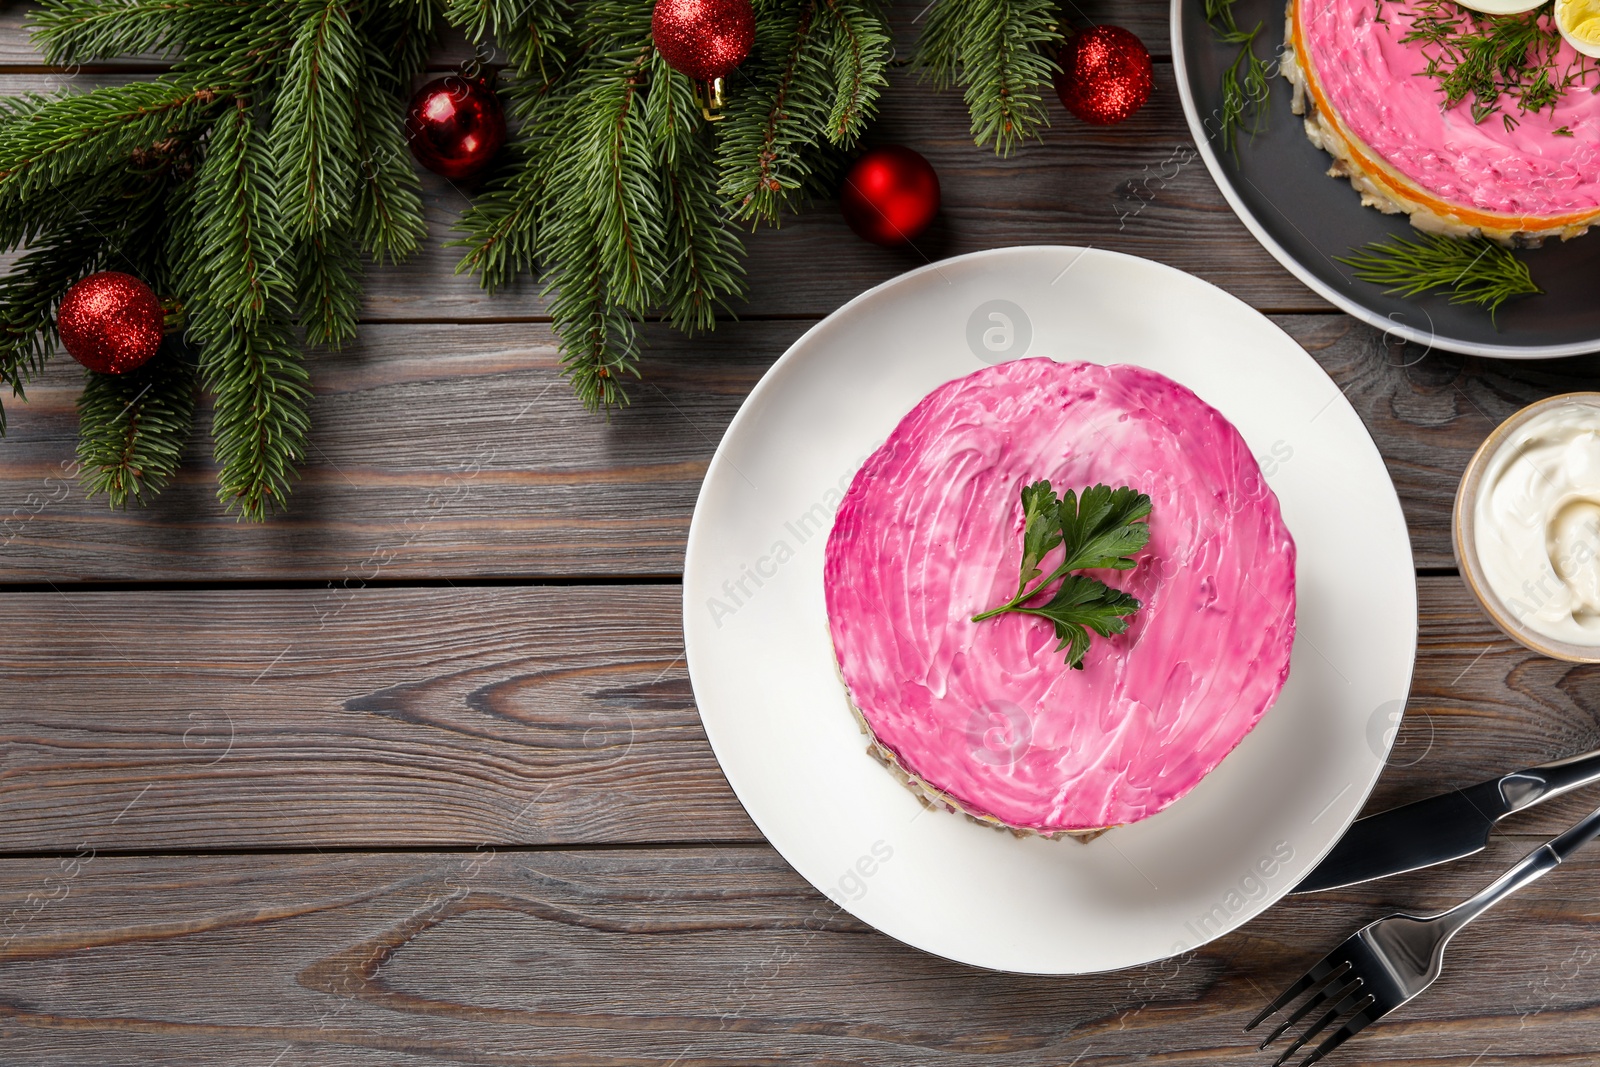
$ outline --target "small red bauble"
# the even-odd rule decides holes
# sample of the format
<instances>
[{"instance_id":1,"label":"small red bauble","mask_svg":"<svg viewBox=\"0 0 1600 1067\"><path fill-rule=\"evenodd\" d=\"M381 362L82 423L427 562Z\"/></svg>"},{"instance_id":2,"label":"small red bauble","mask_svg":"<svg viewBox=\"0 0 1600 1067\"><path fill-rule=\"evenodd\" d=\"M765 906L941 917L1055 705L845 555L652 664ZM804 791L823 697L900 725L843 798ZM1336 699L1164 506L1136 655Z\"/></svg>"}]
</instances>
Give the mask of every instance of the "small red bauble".
<instances>
[{"instance_id":1,"label":"small red bauble","mask_svg":"<svg viewBox=\"0 0 1600 1067\"><path fill-rule=\"evenodd\" d=\"M62 343L73 358L92 371L108 374L126 374L152 359L161 345L164 329L164 311L155 293L142 280L122 272L106 271L87 276L71 286L58 307L57 327Z\"/></svg>"},{"instance_id":2,"label":"small red bauble","mask_svg":"<svg viewBox=\"0 0 1600 1067\"><path fill-rule=\"evenodd\" d=\"M669 66L692 79L709 82L729 75L747 59L754 45L756 22L751 0L656 0L651 23L655 46Z\"/></svg>"},{"instance_id":3,"label":"small red bauble","mask_svg":"<svg viewBox=\"0 0 1600 1067\"><path fill-rule=\"evenodd\" d=\"M1139 110L1149 99L1153 85L1153 70L1149 53L1136 34L1116 26L1102 25L1081 32L1067 39L1059 56L1060 69L1054 76L1055 89L1063 105L1080 120L1099 125L1110 125L1122 122Z\"/></svg>"},{"instance_id":4,"label":"small red bauble","mask_svg":"<svg viewBox=\"0 0 1600 1067\"><path fill-rule=\"evenodd\" d=\"M840 189L840 205L846 221L859 236L882 245L897 245L912 240L924 230L938 212L940 204L940 186L937 174L925 158L911 149L896 145L887 145L868 150L850 168Z\"/></svg>"},{"instance_id":5,"label":"small red bauble","mask_svg":"<svg viewBox=\"0 0 1600 1067\"><path fill-rule=\"evenodd\" d=\"M462 179L471 177L487 167L506 139L506 121L500 101L488 81L453 75L428 82L417 91L410 102L406 120L406 133L413 155L426 168L447 178Z\"/></svg>"}]
</instances>

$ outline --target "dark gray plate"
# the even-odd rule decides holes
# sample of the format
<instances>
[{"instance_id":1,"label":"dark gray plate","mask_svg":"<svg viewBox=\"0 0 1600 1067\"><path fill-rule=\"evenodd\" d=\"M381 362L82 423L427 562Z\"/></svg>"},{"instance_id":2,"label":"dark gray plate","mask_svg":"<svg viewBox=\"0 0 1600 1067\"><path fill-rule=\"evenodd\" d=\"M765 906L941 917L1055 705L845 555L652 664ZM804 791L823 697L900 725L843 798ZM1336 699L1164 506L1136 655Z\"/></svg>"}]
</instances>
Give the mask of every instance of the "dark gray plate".
<instances>
[{"instance_id":1,"label":"dark gray plate","mask_svg":"<svg viewBox=\"0 0 1600 1067\"><path fill-rule=\"evenodd\" d=\"M1350 314L1392 334L1448 351L1508 358L1544 358L1600 351L1600 229L1570 241L1551 240L1542 248L1519 251L1545 295L1519 299L1501 306L1494 322L1483 308L1451 306L1443 296L1404 298L1386 295L1380 287L1357 280L1334 257L1388 234L1414 234L1404 216L1387 216L1363 206L1348 182L1325 175L1332 159L1307 141L1301 119L1290 112L1291 86L1281 77L1273 78L1265 129L1254 137L1240 135L1236 159L1213 135L1221 97L1222 72L1238 52L1236 46L1219 44L1205 18L1201 0L1172 0L1172 33L1177 82L1193 137L1213 177L1240 218L1269 252L1314 291ZM1257 44L1257 54L1266 57L1278 50L1284 35L1284 0L1236 0L1235 13L1240 26L1267 25Z\"/></svg>"}]
</instances>

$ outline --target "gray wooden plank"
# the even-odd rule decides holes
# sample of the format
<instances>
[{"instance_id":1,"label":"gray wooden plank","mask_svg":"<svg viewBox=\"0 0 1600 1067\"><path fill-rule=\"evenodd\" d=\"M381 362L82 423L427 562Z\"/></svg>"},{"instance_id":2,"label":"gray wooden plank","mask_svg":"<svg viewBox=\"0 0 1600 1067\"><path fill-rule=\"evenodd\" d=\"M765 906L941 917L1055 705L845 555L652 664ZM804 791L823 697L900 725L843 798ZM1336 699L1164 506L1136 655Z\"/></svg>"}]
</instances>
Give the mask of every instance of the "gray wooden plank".
<instances>
[{"instance_id":1,"label":"gray wooden plank","mask_svg":"<svg viewBox=\"0 0 1600 1067\"><path fill-rule=\"evenodd\" d=\"M315 358L313 424L306 467L287 512L262 525L239 524L218 503L209 441L210 407L203 407L180 480L148 506L115 511L85 497L70 478L81 371L60 358L22 403L8 401L11 429L0 450L0 576L9 581L204 579L229 576L349 582L422 576L651 575L678 572L693 502L713 449L739 403L766 365L808 324L799 322L745 323L691 342L655 326L648 332L658 343L633 405L608 419L583 411L560 376L551 329L545 324L371 326L354 346Z\"/></svg>"},{"instance_id":2,"label":"gray wooden plank","mask_svg":"<svg viewBox=\"0 0 1600 1067\"><path fill-rule=\"evenodd\" d=\"M670 575L681 572L684 540L700 480L729 419L767 366L811 324L805 319L729 323L711 335L686 339L661 326L649 327L645 382L633 384L634 405L608 420L581 411L563 380L547 324L372 324L351 348L313 357L313 427L306 471L286 513L263 525L236 524L216 501L205 410L179 482L149 506L118 512L86 500L63 472L72 461L79 373L70 360L58 359L24 402L7 401L12 427L0 447L0 582L282 579L342 581L357 578ZM1417 563L1425 567L1452 567L1448 514L1460 473L1472 451L1498 422L1524 403L1556 392L1587 387L1600 363L1596 358L1517 364L1386 345L1381 334L1344 316L1290 315L1275 319L1316 357L1360 413L1385 458L1409 520Z\"/></svg>"},{"instance_id":3,"label":"gray wooden plank","mask_svg":"<svg viewBox=\"0 0 1600 1067\"><path fill-rule=\"evenodd\" d=\"M1240 1028L1263 1002L1354 927L1393 908L1432 909L1461 899L1532 844L1528 838L1502 841L1480 860L1340 894L1286 900L1240 931L1172 960L1112 974L1061 978L986 973L923 954L867 929L803 882L767 848L520 853L132 858L100 855L89 842L70 859L1 859L0 1011L8 1062L51 1067L140 1062L169 1065L452 1064L589 1067L775 1067L780 1064L946 1067L1118 1067L1130 1063L1257 1067L1265 1060ZM1588 850L1456 939L1442 980L1423 997L1349 1046L1341 1062L1416 1067L1591 1062L1600 985L1595 959L1600 916L1590 888L1600 869L1600 853Z\"/></svg>"},{"instance_id":4,"label":"gray wooden plank","mask_svg":"<svg viewBox=\"0 0 1600 1067\"><path fill-rule=\"evenodd\" d=\"M138 800L115 821L115 832L128 848L324 847L348 845L756 839L756 832L727 788L701 730L683 664L678 588L581 587L358 590L337 586L320 590L10 595L6 607L26 617L0 666L5 689L19 698L0 714L7 758L0 768L0 851L65 842Z\"/></svg>"},{"instance_id":5,"label":"gray wooden plank","mask_svg":"<svg viewBox=\"0 0 1600 1067\"><path fill-rule=\"evenodd\" d=\"M11 695L0 710L0 851L68 850L92 832L96 848L121 850L512 845L758 840L756 831L729 790L702 733L682 657L680 589L675 586L126 591L5 594L8 637L0 662L0 689ZM1456 577L1422 579L1421 643L1410 706L1372 805L1382 807L1600 745L1600 670L1538 658L1498 635ZM1519 816L1512 825L1525 832L1558 828L1594 803L1591 790ZM1389 721L1374 717L1375 744Z\"/></svg>"}]
</instances>

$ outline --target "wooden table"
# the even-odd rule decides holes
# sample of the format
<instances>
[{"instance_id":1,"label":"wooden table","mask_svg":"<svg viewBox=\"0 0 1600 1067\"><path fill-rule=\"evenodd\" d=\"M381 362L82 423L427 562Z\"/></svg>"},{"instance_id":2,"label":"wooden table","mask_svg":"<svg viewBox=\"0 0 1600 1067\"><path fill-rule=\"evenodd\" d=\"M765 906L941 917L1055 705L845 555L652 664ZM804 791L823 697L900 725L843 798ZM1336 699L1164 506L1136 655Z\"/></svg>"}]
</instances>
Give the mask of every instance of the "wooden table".
<instances>
[{"instance_id":1,"label":"wooden table","mask_svg":"<svg viewBox=\"0 0 1600 1067\"><path fill-rule=\"evenodd\" d=\"M931 258L1022 242L1085 243L1148 256L1204 276L1262 309L1310 351L1358 409L1385 456L1410 522L1421 602L1419 659L1407 714L1374 808L1600 744L1600 672L1532 656L1500 635L1473 604L1452 566L1447 513L1463 462L1497 421L1535 397L1592 385L1596 361L1492 362L1397 345L1323 305L1254 244L1194 157L1173 80L1165 7L1157 0L1100 0L1085 11L1137 31L1158 58L1156 98L1127 125L1095 130L1060 114L1043 140L1002 161L970 144L962 101L897 75L873 138L912 144L941 172L946 209L920 250L884 251L855 240L828 204L750 239L750 303L711 336L687 341L655 325L634 405L608 422L583 413L560 378L544 304L533 284L489 300L440 247L464 202L440 183L429 183L430 245L412 264L372 274L359 343L314 361L311 457L288 514L260 526L236 524L216 503L208 443L197 435L182 479L150 508L113 513L68 485L79 376L60 358L12 416L0 458L0 541L5 623L0 672L0 1064L217 1066L555 1064L603 1067L782 1064L967 1065L1264 1064L1238 1031L1258 1005L1352 927L1391 910L1449 905L1595 801L1579 794L1515 819L1486 855L1448 868L1279 905L1242 930L1175 960L1105 976L1065 979L986 974L921 954L862 926L802 881L761 838L726 785L701 730L683 663L678 584L691 508L713 447L754 381L806 327L860 290ZM1457 942L1447 975L1422 1001L1351 1045L1344 1064L1594 1063L1600 1046L1600 848L1512 901ZM13 9L0 17L0 92L43 89L68 79L40 65ZM79 74L88 85L138 74L126 66ZM895 10L903 49L919 3Z\"/></svg>"}]
</instances>

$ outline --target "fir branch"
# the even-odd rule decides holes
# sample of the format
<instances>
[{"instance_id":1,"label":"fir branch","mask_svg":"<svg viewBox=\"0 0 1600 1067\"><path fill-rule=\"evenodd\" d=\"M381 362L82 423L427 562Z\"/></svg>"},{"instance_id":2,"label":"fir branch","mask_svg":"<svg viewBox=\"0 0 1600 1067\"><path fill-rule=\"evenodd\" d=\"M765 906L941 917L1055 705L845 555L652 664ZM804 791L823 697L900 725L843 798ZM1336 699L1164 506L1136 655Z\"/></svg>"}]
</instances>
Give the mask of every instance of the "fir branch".
<instances>
[{"instance_id":1,"label":"fir branch","mask_svg":"<svg viewBox=\"0 0 1600 1067\"><path fill-rule=\"evenodd\" d=\"M10 388L14 396L25 399L25 383L41 371L55 344L54 324L58 303L69 285L91 271L102 248L101 234L90 225L61 230L24 255L0 281L0 384ZM0 436L5 432L5 411L0 404Z\"/></svg>"},{"instance_id":2,"label":"fir branch","mask_svg":"<svg viewBox=\"0 0 1600 1067\"><path fill-rule=\"evenodd\" d=\"M124 508L130 497L140 502L160 491L175 475L192 426L195 402L195 369L176 342L168 341L157 356L138 370L121 376L86 372L85 385L77 405L81 433L77 451L81 479L88 497L104 493L111 507Z\"/></svg>"},{"instance_id":3,"label":"fir branch","mask_svg":"<svg viewBox=\"0 0 1600 1067\"><path fill-rule=\"evenodd\" d=\"M359 157L355 115L355 78L364 52L342 0L298 0L296 7L301 24L288 58L268 140L272 156L279 162L278 207L290 232L298 236L317 235L349 217L359 176L354 163Z\"/></svg>"},{"instance_id":4,"label":"fir branch","mask_svg":"<svg viewBox=\"0 0 1600 1067\"><path fill-rule=\"evenodd\" d=\"M270 183L271 161L248 101L242 98L212 129L207 157L196 175L187 207L192 224L175 226L170 244L178 271L177 284L195 334L202 344L214 343L233 330L250 330L273 303L284 304L290 288L287 277L288 236L281 221L268 211L276 198Z\"/></svg>"},{"instance_id":5,"label":"fir branch","mask_svg":"<svg viewBox=\"0 0 1600 1067\"><path fill-rule=\"evenodd\" d=\"M29 16L31 31L47 62L59 65L118 58L146 53L163 53L176 50L182 23L175 15L180 5L170 0L45 0Z\"/></svg>"},{"instance_id":6,"label":"fir branch","mask_svg":"<svg viewBox=\"0 0 1600 1067\"><path fill-rule=\"evenodd\" d=\"M1385 242L1370 242L1338 261L1352 267L1357 279L1386 286L1386 292L1408 297L1432 290L1445 291L1451 304L1487 307L1492 318L1502 303L1517 297L1544 293L1534 282L1527 266L1504 247L1483 237L1461 238L1422 233L1416 241L1393 235Z\"/></svg>"},{"instance_id":7,"label":"fir branch","mask_svg":"<svg viewBox=\"0 0 1600 1067\"><path fill-rule=\"evenodd\" d=\"M894 47L881 14L873 0L825 0L818 13L831 28L835 95L827 120L827 135L834 144L849 144L857 138L875 111L877 96L887 84L886 69Z\"/></svg>"},{"instance_id":8,"label":"fir branch","mask_svg":"<svg viewBox=\"0 0 1600 1067\"><path fill-rule=\"evenodd\" d=\"M426 232L421 199L421 186L405 144L402 101L382 86L378 56L369 55L354 97L354 129L361 179L355 193L353 224L361 246L376 262L401 260L415 251Z\"/></svg>"},{"instance_id":9,"label":"fir branch","mask_svg":"<svg viewBox=\"0 0 1600 1067\"><path fill-rule=\"evenodd\" d=\"M975 143L981 147L992 142L998 154L1005 156L1018 144L1050 124L1045 101L1050 98L1053 73L1058 69L1052 58L1062 44L1058 10L1053 0L938 0L932 7L913 58L913 65L929 76L936 87L963 86Z\"/></svg>"},{"instance_id":10,"label":"fir branch","mask_svg":"<svg viewBox=\"0 0 1600 1067\"><path fill-rule=\"evenodd\" d=\"M641 0L622 0L626 37L597 52L578 73L547 146L562 163L547 172L547 221L541 235L540 257L549 265L546 292L557 293L550 312L561 342L563 364L582 402L591 409L627 402L617 378L636 373L637 348L630 318L644 314L651 305L657 277L666 269L662 210L655 170L655 142L645 118L642 95L649 81L649 6ZM589 16L604 17L606 4L595 2Z\"/></svg>"},{"instance_id":11,"label":"fir branch","mask_svg":"<svg viewBox=\"0 0 1600 1067\"><path fill-rule=\"evenodd\" d=\"M736 219L776 222L781 213L807 194L822 193L829 174L818 172L817 143L825 138L835 96L826 30L819 29L816 0L763 0L756 4L757 30L755 51L763 61L747 72L718 129L719 191L729 202Z\"/></svg>"},{"instance_id":12,"label":"fir branch","mask_svg":"<svg viewBox=\"0 0 1600 1067\"><path fill-rule=\"evenodd\" d=\"M654 50L644 42L613 52L584 75L581 91L570 98L565 117L571 137L557 157L565 162L551 171L549 190L552 213L565 218L569 225L552 231L549 260L578 259L572 241L596 245L611 298L628 310L643 314L651 302L651 271L662 262L664 248L661 205L655 181L653 139L645 119L642 95L648 82L648 62ZM639 40L648 42L648 18Z\"/></svg>"},{"instance_id":13,"label":"fir branch","mask_svg":"<svg viewBox=\"0 0 1600 1067\"><path fill-rule=\"evenodd\" d=\"M305 239L296 247L297 275L296 297L297 319L304 329L306 343L338 347L355 338L361 299L362 266L356 242L346 230L339 229Z\"/></svg>"},{"instance_id":14,"label":"fir branch","mask_svg":"<svg viewBox=\"0 0 1600 1067\"><path fill-rule=\"evenodd\" d=\"M454 273L478 273L482 287L489 293L513 281L519 275L537 270L537 251L545 172L540 160L528 158L517 144L505 150L509 158L465 212L456 229L463 235L446 246L468 248Z\"/></svg>"},{"instance_id":15,"label":"fir branch","mask_svg":"<svg viewBox=\"0 0 1600 1067\"><path fill-rule=\"evenodd\" d=\"M212 433L220 463L218 498L245 518L258 521L285 504L299 462L304 458L309 421L308 375L291 340L289 325L275 311L257 322L250 331L236 331L206 344L202 368L206 383L216 394Z\"/></svg>"},{"instance_id":16,"label":"fir branch","mask_svg":"<svg viewBox=\"0 0 1600 1067\"><path fill-rule=\"evenodd\" d=\"M620 379L624 376L640 377L638 366L639 349L635 319L608 294L605 269L598 246L592 244L579 250L584 259L560 261L550 272L550 288L556 293L549 308L559 339L562 367L579 399L588 410L610 410L629 401Z\"/></svg>"},{"instance_id":17,"label":"fir branch","mask_svg":"<svg viewBox=\"0 0 1600 1067\"><path fill-rule=\"evenodd\" d=\"M0 214L8 217L36 199L55 194L78 177L103 174L106 168L174 135L192 131L215 116L224 89L195 74L175 73L155 80L101 88L85 93L66 92L52 97L33 95L0 101Z\"/></svg>"},{"instance_id":18,"label":"fir branch","mask_svg":"<svg viewBox=\"0 0 1600 1067\"><path fill-rule=\"evenodd\" d=\"M662 201L666 211L665 228L671 248L678 250L653 285L674 326L686 331L712 329L717 307L726 307L726 296L741 293L739 256L743 249L717 197L714 179L714 160L690 79L673 71L657 53L652 58L651 89L646 102L646 116L657 137Z\"/></svg>"},{"instance_id":19,"label":"fir branch","mask_svg":"<svg viewBox=\"0 0 1600 1067\"><path fill-rule=\"evenodd\" d=\"M359 26L366 48L365 72L377 88L402 102L409 97L414 79L424 71L428 56L437 40L437 0L390 0L386 3L364 5L366 15Z\"/></svg>"},{"instance_id":20,"label":"fir branch","mask_svg":"<svg viewBox=\"0 0 1600 1067\"><path fill-rule=\"evenodd\" d=\"M208 155L178 208L169 239L176 287L188 314L190 335L201 347L201 369L206 386L217 394L212 433L220 465L219 497L246 518L258 520L285 501L296 464L303 458L308 420L307 375L292 341L286 308L292 291L287 277L289 246L282 220L265 209L273 203L270 160L248 100L243 99L213 127Z\"/></svg>"},{"instance_id":21,"label":"fir branch","mask_svg":"<svg viewBox=\"0 0 1600 1067\"><path fill-rule=\"evenodd\" d=\"M464 31L471 40L480 44L492 39L506 50L509 63L520 75L548 85L557 78L566 62L566 49L562 43L573 33L573 13L570 4L562 0L446 0L445 14L448 21Z\"/></svg>"}]
</instances>

